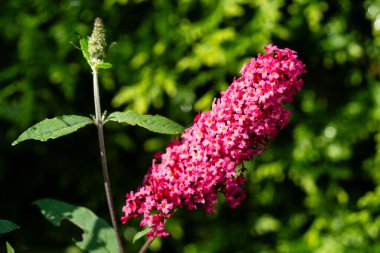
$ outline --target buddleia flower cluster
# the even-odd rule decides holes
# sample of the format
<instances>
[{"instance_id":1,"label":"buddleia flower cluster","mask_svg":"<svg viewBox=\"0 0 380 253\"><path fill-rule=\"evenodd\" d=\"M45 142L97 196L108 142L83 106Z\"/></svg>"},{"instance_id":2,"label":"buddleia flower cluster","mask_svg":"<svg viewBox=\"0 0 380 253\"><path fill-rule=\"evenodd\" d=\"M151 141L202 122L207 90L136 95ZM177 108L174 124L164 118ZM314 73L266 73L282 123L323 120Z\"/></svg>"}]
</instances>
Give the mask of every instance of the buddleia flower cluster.
<instances>
[{"instance_id":1,"label":"buddleia flower cluster","mask_svg":"<svg viewBox=\"0 0 380 253\"><path fill-rule=\"evenodd\" d=\"M169 236L164 227L165 220L169 219L177 209L182 207L192 210L202 206L208 214L214 212L214 205L218 203L217 192L224 194L227 203L233 208L237 207L246 197L246 191L242 187L247 182L243 174L244 166L239 166L246 160L250 160L255 155L259 155L266 149L267 145L288 122L290 111L284 108L285 104L292 102L294 93L300 90L304 82L299 76L306 73L304 64L299 60L296 52L289 49L280 49L273 45L269 45L265 47L267 53L254 58L243 66L240 77L235 79L226 91L221 92L221 97L214 100L210 111L198 114L194 121L193 125L185 130L178 140L168 143L164 153L157 153L148 172L139 188L126 194L126 202L123 208L124 215L121 222L126 223L129 219L143 216L139 226L146 226L152 229L146 234L149 238Z\"/></svg>"}]
</instances>

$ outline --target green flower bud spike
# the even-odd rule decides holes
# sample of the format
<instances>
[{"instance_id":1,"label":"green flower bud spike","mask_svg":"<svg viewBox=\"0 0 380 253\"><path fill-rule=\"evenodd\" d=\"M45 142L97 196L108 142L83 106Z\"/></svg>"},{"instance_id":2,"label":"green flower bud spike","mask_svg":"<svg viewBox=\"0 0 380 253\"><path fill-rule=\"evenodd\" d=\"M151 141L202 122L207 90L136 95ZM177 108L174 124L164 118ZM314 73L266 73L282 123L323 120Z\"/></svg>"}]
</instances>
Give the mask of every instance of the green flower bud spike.
<instances>
[{"instance_id":1,"label":"green flower bud spike","mask_svg":"<svg viewBox=\"0 0 380 253\"><path fill-rule=\"evenodd\" d=\"M107 45L106 41L105 30L102 20L99 17L95 19L93 32L92 33L89 39L88 44L88 53L91 66L91 67L95 67L100 63L102 63L105 56L105 49Z\"/></svg>"}]
</instances>

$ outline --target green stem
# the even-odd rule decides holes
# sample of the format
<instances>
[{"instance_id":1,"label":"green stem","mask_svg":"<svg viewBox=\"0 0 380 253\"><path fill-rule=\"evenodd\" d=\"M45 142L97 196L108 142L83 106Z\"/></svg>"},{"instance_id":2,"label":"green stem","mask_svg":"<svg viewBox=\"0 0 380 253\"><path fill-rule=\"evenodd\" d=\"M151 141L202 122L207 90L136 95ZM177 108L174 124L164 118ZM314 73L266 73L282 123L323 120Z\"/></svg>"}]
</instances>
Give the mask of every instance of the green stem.
<instances>
[{"instance_id":1,"label":"green stem","mask_svg":"<svg viewBox=\"0 0 380 253\"><path fill-rule=\"evenodd\" d=\"M140 248L139 253L145 253L146 251L149 247L153 240L152 240L148 238L145 242L141 249Z\"/></svg>"},{"instance_id":2,"label":"green stem","mask_svg":"<svg viewBox=\"0 0 380 253\"><path fill-rule=\"evenodd\" d=\"M111 221L115 232L116 238L119 248L119 253L125 253L124 247L122 243L120 231L116 218L116 214L114 205L112 197L112 193L111 188L109 177L106 153L104 138L103 125L103 118L101 114L101 110L99 90L97 70L93 67L93 87L94 93L95 115L95 123L97 127L98 133L99 144L101 161L103 173L104 181L105 192L106 194L109 211L111 217Z\"/></svg>"},{"instance_id":3,"label":"green stem","mask_svg":"<svg viewBox=\"0 0 380 253\"><path fill-rule=\"evenodd\" d=\"M102 125L103 122L101 112L100 97L98 79L98 74L96 68L92 68L93 80L93 87L94 99L95 109L96 125Z\"/></svg>"}]
</instances>

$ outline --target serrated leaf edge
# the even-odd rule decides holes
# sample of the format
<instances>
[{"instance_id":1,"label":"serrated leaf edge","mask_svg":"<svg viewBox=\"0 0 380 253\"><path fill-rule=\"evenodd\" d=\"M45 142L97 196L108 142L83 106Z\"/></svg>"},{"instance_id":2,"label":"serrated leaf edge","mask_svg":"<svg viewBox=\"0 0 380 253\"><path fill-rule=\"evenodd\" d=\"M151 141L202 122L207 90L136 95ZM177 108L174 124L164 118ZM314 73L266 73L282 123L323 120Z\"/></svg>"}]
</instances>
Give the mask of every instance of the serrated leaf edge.
<instances>
[{"instance_id":1,"label":"serrated leaf edge","mask_svg":"<svg viewBox=\"0 0 380 253\"><path fill-rule=\"evenodd\" d=\"M144 128L149 130L150 131L159 133L164 134L174 134L172 135L181 134L185 129L185 127L174 121L161 115L155 114L157 115L144 114L140 114L131 110L124 112L117 111L110 114L109 114L104 123L107 123L108 121L112 121L120 123L126 123L133 126L137 125ZM178 131L174 132L158 131L153 129L153 128L145 126L137 122L128 122L128 121L121 118L116 117L114 116L119 114L134 114L142 118L161 118L161 119L171 123L171 124L176 125L177 128L178 126Z\"/></svg>"},{"instance_id":2,"label":"serrated leaf edge","mask_svg":"<svg viewBox=\"0 0 380 253\"><path fill-rule=\"evenodd\" d=\"M92 123L93 123L93 120L90 118L85 116L75 115L61 115L63 116L59 116L52 118L48 118L41 121L37 123L30 127L21 134L19 136L11 145L14 146L21 142L32 139L42 141L46 141L49 139L55 139L69 134L78 130L83 127ZM86 118L87 118L91 121L86 122L82 122L77 124L71 125L72 126L83 124L85 124L84 125L77 128L71 132L66 134L55 137L39 138L25 138L24 136L27 132L31 130L43 122L50 120L58 119L66 117L70 117L71 116L76 116ZM55 131L51 131L49 132L54 132ZM49 131L47 131L48 134Z\"/></svg>"}]
</instances>

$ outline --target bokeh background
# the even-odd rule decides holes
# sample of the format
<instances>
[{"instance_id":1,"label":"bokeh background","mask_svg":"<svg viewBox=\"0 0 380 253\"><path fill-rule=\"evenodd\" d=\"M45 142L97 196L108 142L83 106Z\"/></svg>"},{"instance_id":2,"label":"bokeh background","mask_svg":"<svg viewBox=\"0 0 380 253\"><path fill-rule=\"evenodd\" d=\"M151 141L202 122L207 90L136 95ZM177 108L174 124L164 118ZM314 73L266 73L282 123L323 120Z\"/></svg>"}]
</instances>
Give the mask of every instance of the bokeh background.
<instances>
[{"instance_id":1,"label":"bokeh background","mask_svg":"<svg viewBox=\"0 0 380 253\"><path fill-rule=\"evenodd\" d=\"M90 208L96 213L109 221L98 154L96 127L87 127L71 135L45 143L30 141L11 147L12 141L29 126L45 118L66 114L93 115L91 72L79 50L71 44L78 45L79 36L89 34L95 17L100 16L106 25L109 47L107 60L115 66L100 73L103 110L110 111L132 109L142 113L161 114L188 126L198 112L209 110L213 98L237 76L242 64L262 51L263 46L271 43L296 50L307 66L304 87L290 107L293 113L289 124L270 145L267 151L247 164L248 198L240 208L231 209L223 203L217 206L217 214L207 215L201 210L191 212L181 209L166 225L172 236L153 242L151 252L215 253L220 252L288 253L308 252L319 253L380 252L380 1L322 0L112 0L63 0L59 1L37 0L2 0L0 7L0 217L17 223L21 228L0 238L0 252L5 252L5 241L9 241L17 252L78 253L71 240L80 236L80 230L65 221L58 229L44 219L33 202L41 198L54 198ZM142 129L109 123L106 127L106 140L114 199L120 214L126 192L137 188L150 164L153 154L173 138L150 133ZM144 240L132 244L133 235L139 231L138 220L121 227L129 252L137 252Z\"/></svg>"}]
</instances>

